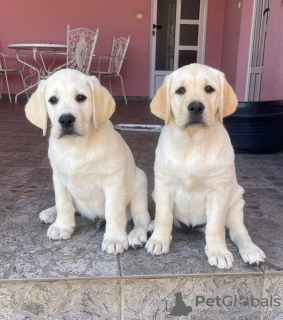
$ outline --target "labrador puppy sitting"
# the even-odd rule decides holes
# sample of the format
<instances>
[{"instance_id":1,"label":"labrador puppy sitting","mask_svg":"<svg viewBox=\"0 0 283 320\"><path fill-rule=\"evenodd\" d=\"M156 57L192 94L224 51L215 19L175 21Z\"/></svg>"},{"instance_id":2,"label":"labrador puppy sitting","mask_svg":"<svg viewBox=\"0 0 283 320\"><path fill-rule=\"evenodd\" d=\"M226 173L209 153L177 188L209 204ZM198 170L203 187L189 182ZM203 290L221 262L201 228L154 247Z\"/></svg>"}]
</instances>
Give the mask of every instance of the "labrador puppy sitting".
<instances>
[{"instance_id":1,"label":"labrador puppy sitting","mask_svg":"<svg viewBox=\"0 0 283 320\"><path fill-rule=\"evenodd\" d=\"M203 65L193 64L178 69L165 78L163 85L158 91L151 104L151 109L154 114L165 121L165 125L161 133L156 151L155 166L155 189L153 194L156 204L156 213L154 231L146 245L147 251L155 255L163 254L169 251L173 221L173 217L187 226L194 226L206 224L206 244L205 251L210 265L223 269L230 269L233 265L233 257L225 242L225 226L229 229L231 238L237 247L243 260L251 264L258 264L266 258L264 252L253 243L243 222L243 213L244 201L242 197L244 190L237 182L234 161L234 152L227 132L222 124L224 118L235 111L238 103L234 92L227 82L223 73Z\"/></svg>"},{"instance_id":2,"label":"labrador puppy sitting","mask_svg":"<svg viewBox=\"0 0 283 320\"><path fill-rule=\"evenodd\" d=\"M36 91L31 97L25 108L26 115L29 121L43 130L43 135L46 135L48 115L51 122L51 128L48 153L53 172L56 205L40 213L40 219L46 223L52 223L47 232L48 237L53 240L70 238L75 228L75 211L91 219L98 217L106 217L106 229L102 246L102 250L115 254L121 253L130 246L139 246L146 242L148 225L150 221L147 205L147 179L145 173L135 166L134 158L129 148L120 135L115 130L109 119L115 110L115 101L106 89L102 87L96 77L89 77L76 70L67 69L56 72L45 81L42 81ZM134 222L134 228L127 237L126 230L126 209L128 205Z\"/></svg>"}]
</instances>

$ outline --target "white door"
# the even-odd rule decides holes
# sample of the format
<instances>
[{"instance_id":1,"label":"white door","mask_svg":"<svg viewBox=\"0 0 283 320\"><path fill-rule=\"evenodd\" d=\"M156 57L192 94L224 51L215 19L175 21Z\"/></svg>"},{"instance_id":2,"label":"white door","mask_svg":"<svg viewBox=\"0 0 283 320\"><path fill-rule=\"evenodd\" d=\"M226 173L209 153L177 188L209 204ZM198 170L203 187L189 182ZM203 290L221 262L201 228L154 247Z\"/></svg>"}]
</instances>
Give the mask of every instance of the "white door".
<instances>
[{"instance_id":1,"label":"white door","mask_svg":"<svg viewBox=\"0 0 283 320\"><path fill-rule=\"evenodd\" d=\"M255 0L255 11L253 24L254 26L251 40L252 42L250 57L250 69L248 82L247 99L245 100L252 101L259 101L261 93L261 86L263 70L264 57L267 29L269 13L270 0Z\"/></svg>"},{"instance_id":2,"label":"white door","mask_svg":"<svg viewBox=\"0 0 283 320\"><path fill-rule=\"evenodd\" d=\"M151 46L151 60L150 83L150 97L153 98L158 88L161 86L166 75L183 66L192 63L204 63L204 59L207 6L207 0L152 0L152 24L151 35L152 39Z\"/></svg>"}]
</instances>

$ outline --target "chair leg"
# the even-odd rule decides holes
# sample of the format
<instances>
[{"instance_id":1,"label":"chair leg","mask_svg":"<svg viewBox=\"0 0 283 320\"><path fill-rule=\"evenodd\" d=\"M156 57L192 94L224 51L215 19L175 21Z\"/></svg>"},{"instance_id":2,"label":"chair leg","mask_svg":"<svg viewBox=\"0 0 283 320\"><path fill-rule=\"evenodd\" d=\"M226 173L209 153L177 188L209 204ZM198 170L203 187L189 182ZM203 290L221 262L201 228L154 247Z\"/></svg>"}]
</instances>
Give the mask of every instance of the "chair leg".
<instances>
[{"instance_id":1,"label":"chair leg","mask_svg":"<svg viewBox=\"0 0 283 320\"><path fill-rule=\"evenodd\" d=\"M24 80L22 72L20 72L21 77L24 89L26 89ZM29 99L27 91L26 92L27 101Z\"/></svg>"},{"instance_id":2,"label":"chair leg","mask_svg":"<svg viewBox=\"0 0 283 320\"><path fill-rule=\"evenodd\" d=\"M0 89L1 87L0 95L0 99L2 99L2 91L3 93L2 88L3 83L2 74L0 74L1 80L1 85Z\"/></svg>"},{"instance_id":3,"label":"chair leg","mask_svg":"<svg viewBox=\"0 0 283 320\"><path fill-rule=\"evenodd\" d=\"M4 71L5 75L6 81L8 92L10 103L12 102L10 92L8 80L7 73L5 72Z\"/></svg>"},{"instance_id":4,"label":"chair leg","mask_svg":"<svg viewBox=\"0 0 283 320\"><path fill-rule=\"evenodd\" d=\"M123 76L119 75L121 82L123 94L124 96L126 106L127 104L127 100L125 95L123 83L122 77Z\"/></svg>"},{"instance_id":5,"label":"chair leg","mask_svg":"<svg viewBox=\"0 0 283 320\"><path fill-rule=\"evenodd\" d=\"M112 95L112 91L111 82L110 78L108 78L109 83L109 87L111 95Z\"/></svg>"}]
</instances>

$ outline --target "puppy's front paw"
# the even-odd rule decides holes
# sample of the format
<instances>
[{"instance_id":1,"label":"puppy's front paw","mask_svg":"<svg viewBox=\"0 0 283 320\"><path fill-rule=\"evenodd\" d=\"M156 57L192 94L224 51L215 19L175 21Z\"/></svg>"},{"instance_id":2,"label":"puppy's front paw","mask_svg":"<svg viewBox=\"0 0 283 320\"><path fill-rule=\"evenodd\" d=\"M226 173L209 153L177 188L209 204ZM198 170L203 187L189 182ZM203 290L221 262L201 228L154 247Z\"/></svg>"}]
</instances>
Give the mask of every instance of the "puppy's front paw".
<instances>
[{"instance_id":1,"label":"puppy's front paw","mask_svg":"<svg viewBox=\"0 0 283 320\"><path fill-rule=\"evenodd\" d=\"M70 239L75 227L75 224L73 224L69 226L63 225L65 226L61 226L55 222L48 228L47 235L50 239L55 240L65 240Z\"/></svg>"},{"instance_id":2,"label":"puppy's front paw","mask_svg":"<svg viewBox=\"0 0 283 320\"><path fill-rule=\"evenodd\" d=\"M114 235L116 236L110 235L109 236L106 234L104 235L104 239L102 243L102 250L105 251L110 254L116 254L122 253L129 248L127 233L121 233L123 234Z\"/></svg>"},{"instance_id":3,"label":"puppy's front paw","mask_svg":"<svg viewBox=\"0 0 283 320\"><path fill-rule=\"evenodd\" d=\"M145 230L141 229L133 229L128 236L129 246L134 247L132 248L140 247L144 246L147 240L147 234Z\"/></svg>"},{"instance_id":4,"label":"puppy's front paw","mask_svg":"<svg viewBox=\"0 0 283 320\"><path fill-rule=\"evenodd\" d=\"M39 215L39 219L43 222L47 224L51 224L55 222L57 213L56 210L55 206L42 211Z\"/></svg>"},{"instance_id":5,"label":"puppy's front paw","mask_svg":"<svg viewBox=\"0 0 283 320\"><path fill-rule=\"evenodd\" d=\"M157 236L153 234L147 242L145 247L147 250L147 252L152 254L153 255L159 255L164 254L169 252L170 244L171 240L170 236L169 238L165 237L159 237Z\"/></svg>"},{"instance_id":6,"label":"puppy's front paw","mask_svg":"<svg viewBox=\"0 0 283 320\"><path fill-rule=\"evenodd\" d=\"M239 251L242 258L245 263L248 263L252 265L257 265L257 266L261 263L259 262L264 262L264 261L266 257L265 253L257 246L253 243L251 242L241 246L241 247Z\"/></svg>"},{"instance_id":7,"label":"puppy's front paw","mask_svg":"<svg viewBox=\"0 0 283 320\"><path fill-rule=\"evenodd\" d=\"M233 263L234 261L232 253L226 248L218 249L217 250L209 249L205 248L205 251L208 258L208 262L211 266L215 266L221 269L230 269L233 267Z\"/></svg>"}]
</instances>

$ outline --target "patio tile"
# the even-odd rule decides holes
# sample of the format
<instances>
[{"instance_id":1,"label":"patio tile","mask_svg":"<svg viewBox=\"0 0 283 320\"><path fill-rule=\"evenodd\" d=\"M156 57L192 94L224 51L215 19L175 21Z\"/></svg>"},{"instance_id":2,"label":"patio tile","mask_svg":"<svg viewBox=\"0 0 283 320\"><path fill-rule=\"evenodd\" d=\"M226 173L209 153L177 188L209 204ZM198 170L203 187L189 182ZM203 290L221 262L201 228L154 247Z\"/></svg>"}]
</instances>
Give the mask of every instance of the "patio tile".
<instances>
[{"instance_id":1,"label":"patio tile","mask_svg":"<svg viewBox=\"0 0 283 320\"><path fill-rule=\"evenodd\" d=\"M283 318L283 278L281 274L281 276L271 275L266 275L264 279L264 283L261 303L263 304L262 308L261 319L264 320L278 320ZM255 300L255 305L257 302Z\"/></svg>"},{"instance_id":2,"label":"patio tile","mask_svg":"<svg viewBox=\"0 0 283 320\"><path fill-rule=\"evenodd\" d=\"M48 239L46 234L49 225L41 223L38 217L39 212L45 208L54 205L54 192L51 190L34 190L26 189L15 206L12 214L7 217L0 230L0 254L10 257L4 261L5 265L9 264L9 268L0 277L3 279L21 279L50 278L105 277L114 277L119 276L117 257L102 252L101 247L102 240L105 229L103 228L98 229L93 221L77 216L76 221L77 225L74 234L70 240L62 241L55 241Z\"/></svg>"},{"instance_id":3,"label":"patio tile","mask_svg":"<svg viewBox=\"0 0 283 320\"><path fill-rule=\"evenodd\" d=\"M260 306L251 307L251 296L260 298L263 284L263 276L256 276L252 277L242 276L224 276L220 277L214 276L210 277L199 277L156 279L125 280L123 286L123 312L124 320L136 320L140 319L155 320L162 320L167 318L178 319L207 320L224 319L237 320L259 320ZM215 303L218 296L218 305Z\"/></svg>"},{"instance_id":4,"label":"patio tile","mask_svg":"<svg viewBox=\"0 0 283 320\"><path fill-rule=\"evenodd\" d=\"M209 265L204 251L205 243L204 233L194 231L189 231L183 228L174 227L170 249L169 253L164 255L156 256L147 253L146 248L138 249L130 249L122 254L120 258L122 276L173 276L173 275L177 276L214 274L232 274L241 273L245 274L252 273L262 274L261 268L255 266L251 266L243 262L239 254L237 249L230 239L226 239L227 244L234 257L234 267L230 270L221 270Z\"/></svg>"},{"instance_id":5,"label":"patio tile","mask_svg":"<svg viewBox=\"0 0 283 320\"><path fill-rule=\"evenodd\" d=\"M80 320L101 318L102 319L118 319L120 310L120 284L115 280L109 280L105 281L100 280L96 281L70 281L48 282L32 282L0 284L0 303L1 317L4 319L32 319L73 319Z\"/></svg>"},{"instance_id":6,"label":"patio tile","mask_svg":"<svg viewBox=\"0 0 283 320\"><path fill-rule=\"evenodd\" d=\"M25 167L32 168L37 167L37 166L42 160L46 153L46 152L39 151L23 152L8 152L0 150L0 166L3 167Z\"/></svg>"}]
</instances>

